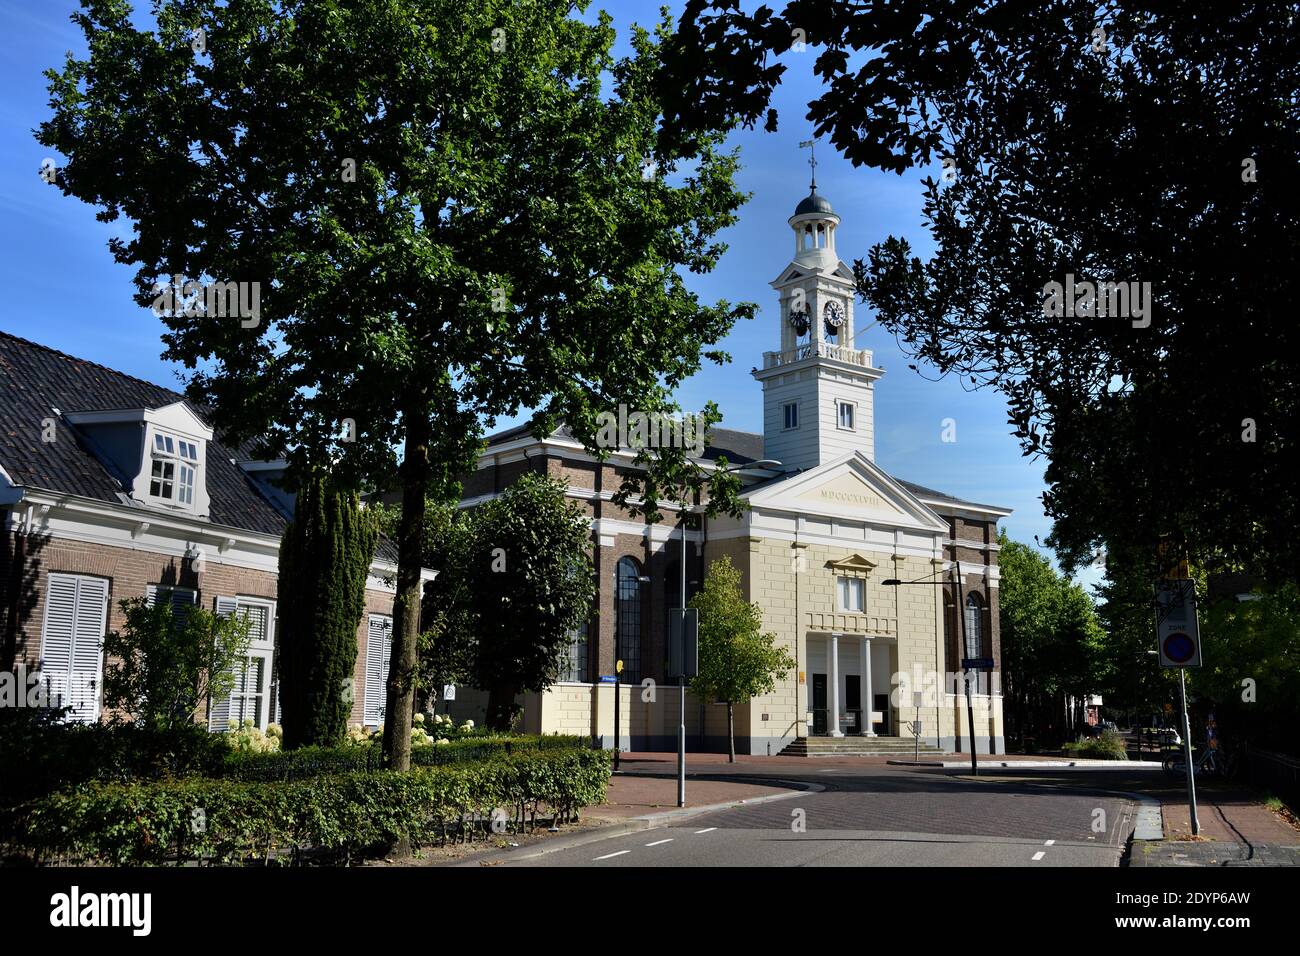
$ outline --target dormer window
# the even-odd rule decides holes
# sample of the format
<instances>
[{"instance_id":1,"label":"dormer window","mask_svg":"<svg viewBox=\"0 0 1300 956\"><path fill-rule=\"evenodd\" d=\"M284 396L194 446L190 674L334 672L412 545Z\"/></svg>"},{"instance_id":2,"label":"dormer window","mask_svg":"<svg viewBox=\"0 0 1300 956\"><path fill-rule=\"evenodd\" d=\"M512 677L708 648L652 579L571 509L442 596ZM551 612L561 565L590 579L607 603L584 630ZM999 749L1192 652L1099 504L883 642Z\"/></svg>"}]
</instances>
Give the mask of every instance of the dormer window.
<instances>
[{"instance_id":1,"label":"dormer window","mask_svg":"<svg viewBox=\"0 0 1300 956\"><path fill-rule=\"evenodd\" d=\"M195 442L156 430L153 435L149 492L151 497L186 507L193 507L199 457L198 448Z\"/></svg>"}]
</instances>

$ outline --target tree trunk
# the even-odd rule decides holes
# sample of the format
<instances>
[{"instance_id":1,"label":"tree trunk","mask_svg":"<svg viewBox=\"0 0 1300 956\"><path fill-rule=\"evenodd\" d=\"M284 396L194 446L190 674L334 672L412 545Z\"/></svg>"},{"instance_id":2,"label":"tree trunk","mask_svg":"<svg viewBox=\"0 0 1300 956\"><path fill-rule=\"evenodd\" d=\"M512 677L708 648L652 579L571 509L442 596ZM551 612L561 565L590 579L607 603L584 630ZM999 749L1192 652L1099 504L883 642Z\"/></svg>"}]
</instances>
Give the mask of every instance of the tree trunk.
<instances>
[{"instance_id":1,"label":"tree trunk","mask_svg":"<svg viewBox=\"0 0 1300 956\"><path fill-rule=\"evenodd\" d=\"M732 702L727 701L728 726L729 748L729 762L734 764L735 760L734 725L734 708Z\"/></svg>"},{"instance_id":2,"label":"tree trunk","mask_svg":"<svg viewBox=\"0 0 1300 956\"><path fill-rule=\"evenodd\" d=\"M414 686L417 667L417 642L420 624L422 547L429 468L430 427L426 400L421 397L408 404L403 413L405 421L405 453L401 467L402 505L397 535L398 563L391 656L387 687L383 749L389 768L406 772L410 767L410 743L414 712Z\"/></svg>"},{"instance_id":3,"label":"tree trunk","mask_svg":"<svg viewBox=\"0 0 1300 956\"><path fill-rule=\"evenodd\" d=\"M498 683L489 688L489 696L486 714L486 724L490 729L502 732L509 732L515 713L515 699L518 693L518 688L514 685Z\"/></svg>"}]
</instances>

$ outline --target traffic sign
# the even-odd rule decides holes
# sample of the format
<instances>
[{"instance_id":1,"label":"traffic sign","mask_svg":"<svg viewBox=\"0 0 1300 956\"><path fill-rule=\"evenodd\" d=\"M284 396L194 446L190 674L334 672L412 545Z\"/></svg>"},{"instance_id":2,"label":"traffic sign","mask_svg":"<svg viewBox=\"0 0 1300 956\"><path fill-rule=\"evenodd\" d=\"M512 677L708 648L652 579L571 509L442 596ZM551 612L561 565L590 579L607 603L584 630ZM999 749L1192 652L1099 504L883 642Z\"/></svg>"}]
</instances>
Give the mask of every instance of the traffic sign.
<instances>
[{"instance_id":1,"label":"traffic sign","mask_svg":"<svg viewBox=\"0 0 1300 956\"><path fill-rule=\"evenodd\" d=\"M994 669L994 662L992 658L962 658L962 670L990 670Z\"/></svg>"},{"instance_id":2,"label":"traffic sign","mask_svg":"<svg viewBox=\"0 0 1300 956\"><path fill-rule=\"evenodd\" d=\"M1159 582L1156 589L1157 625L1158 650L1161 667L1201 667L1201 652L1194 580L1186 579Z\"/></svg>"},{"instance_id":3,"label":"traffic sign","mask_svg":"<svg viewBox=\"0 0 1300 956\"><path fill-rule=\"evenodd\" d=\"M695 677L698 673L698 609L689 608L684 610L678 609L669 612L669 628L670 674L682 677Z\"/></svg>"}]
</instances>

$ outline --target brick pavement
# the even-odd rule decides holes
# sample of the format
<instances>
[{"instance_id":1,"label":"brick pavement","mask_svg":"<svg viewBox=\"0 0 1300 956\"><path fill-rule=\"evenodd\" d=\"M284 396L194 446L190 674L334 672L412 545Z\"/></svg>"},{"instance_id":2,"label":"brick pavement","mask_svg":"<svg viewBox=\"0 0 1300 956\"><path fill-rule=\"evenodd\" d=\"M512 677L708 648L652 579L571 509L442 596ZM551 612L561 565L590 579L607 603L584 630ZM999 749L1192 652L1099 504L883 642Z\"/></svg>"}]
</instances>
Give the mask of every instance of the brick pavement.
<instances>
[{"instance_id":1,"label":"brick pavement","mask_svg":"<svg viewBox=\"0 0 1300 956\"><path fill-rule=\"evenodd\" d=\"M660 812L677 811L677 782L675 777L655 776L631 776L620 774L612 777L606 802L600 806L589 808L584 815L590 818L616 820ZM688 777L686 788L687 808L726 803L737 803L758 797L789 793L791 788L725 781L693 779Z\"/></svg>"}]
</instances>

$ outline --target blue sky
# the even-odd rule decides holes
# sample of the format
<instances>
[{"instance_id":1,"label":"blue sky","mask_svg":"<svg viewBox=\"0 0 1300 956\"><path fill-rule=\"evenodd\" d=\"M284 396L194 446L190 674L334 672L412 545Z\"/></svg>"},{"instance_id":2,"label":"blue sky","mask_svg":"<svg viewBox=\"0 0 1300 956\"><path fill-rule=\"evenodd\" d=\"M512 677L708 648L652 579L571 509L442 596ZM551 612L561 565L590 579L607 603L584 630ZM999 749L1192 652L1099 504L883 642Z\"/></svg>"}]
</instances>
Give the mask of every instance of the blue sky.
<instances>
[{"instance_id":1,"label":"blue sky","mask_svg":"<svg viewBox=\"0 0 1300 956\"><path fill-rule=\"evenodd\" d=\"M120 228L95 221L94 210L42 183L37 169L48 154L31 133L49 113L43 69L61 65L65 51L84 52L81 34L66 18L76 5L69 0L8 0L0 9L0 184L0 281L9 293L0 329L164 385L180 388L175 365L160 358L162 323L131 300L130 269L114 264L105 243ZM790 68L774 104L782 114L779 132L738 131L731 140L741 150L740 188L752 194L737 224L722 234L730 249L712 275L689 277L692 288L705 300L755 301L760 307L756 318L735 328L722 345L734 358L729 366L709 366L685 385L678 398L688 410L716 400L729 428L762 431L761 390L749 373L778 342L776 296L767 285L793 257L793 240L786 220L808 188L807 152L797 144L811 135L805 105L820 87L812 73L814 49L784 56ZM908 359L860 303L857 308L858 346L872 349L887 373L876 386L876 461L891 474L970 499L1015 509L1004 525L1012 537L1031 543L1051 530L1041 504L1043 462L1024 458L1006 423L1005 400L995 391L967 391L956 378L934 381L908 369ZM906 237L922 257L933 248L921 220L921 170L901 176L853 167L824 142L818 150L817 185L841 217L836 250L847 263L890 234ZM652 23L658 3L611 0L601 5L613 14L622 39L629 22ZM941 442L942 421L955 419L957 441ZM1099 575L1089 569L1079 579L1091 584Z\"/></svg>"}]
</instances>

